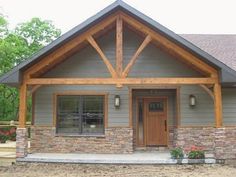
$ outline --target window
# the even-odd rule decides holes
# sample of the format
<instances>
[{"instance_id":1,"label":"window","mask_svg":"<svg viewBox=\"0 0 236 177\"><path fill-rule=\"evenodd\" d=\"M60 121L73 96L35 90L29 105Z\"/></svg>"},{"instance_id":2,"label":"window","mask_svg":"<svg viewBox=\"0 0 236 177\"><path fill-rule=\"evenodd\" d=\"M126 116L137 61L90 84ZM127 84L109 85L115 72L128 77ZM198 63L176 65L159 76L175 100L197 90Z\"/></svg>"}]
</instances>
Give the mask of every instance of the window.
<instances>
[{"instance_id":1,"label":"window","mask_svg":"<svg viewBox=\"0 0 236 177\"><path fill-rule=\"evenodd\" d=\"M164 109L163 102L152 102L150 103L149 104L149 111L152 112L163 112Z\"/></svg>"},{"instance_id":2,"label":"window","mask_svg":"<svg viewBox=\"0 0 236 177\"><path fill-rule=\"evenodd\" d=\"M61 96L57 96L57 133L66 134L91 135L96 134L104 134L104 117L105 113L104 108L104 102L105 96L99 95L100 96L90 95L63 95Z\"/></svg>"}]
</instances>

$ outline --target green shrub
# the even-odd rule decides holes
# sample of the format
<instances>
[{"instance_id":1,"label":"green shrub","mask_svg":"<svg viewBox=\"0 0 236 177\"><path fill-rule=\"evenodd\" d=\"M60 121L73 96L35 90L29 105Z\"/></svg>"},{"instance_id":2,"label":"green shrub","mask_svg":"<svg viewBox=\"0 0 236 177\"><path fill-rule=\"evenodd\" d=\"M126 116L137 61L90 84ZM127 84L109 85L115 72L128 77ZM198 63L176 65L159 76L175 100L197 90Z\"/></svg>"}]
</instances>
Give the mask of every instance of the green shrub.
<instances>
[{"instance_id":1,"label":"green shrub","mask_svg":"<svg viewBox=\"0 0 236 177\"><path fill-rule=\"evenodd\" d=\"M176 149L172 149L170 152L172 158L176 159L180 159L184 157L184 154L182 149L180 148L174 148Z\"/></svg>"},{"instance_id":2,"label":"green shrub","mask_svg":"<svg viewBox=\"0 0 236 177\"><path fill-rule=\"evenodd\" d=\"M8 141L8 136L1 134L0 135L0 142L2 143L6 143L7 139Z\"/></svg>"},{"instance_id":3,"label":"green shrub","mask_svg":"<svg viewBox=\"0 0 236 177\"><path fill-rule=\"evenodd\" d=\"M14 126L3 126L5 127L0 127L0 134L3 135L7 136L7 139L10 140L15 141L16 139L16 127Z\"/></svg>"}]
</instances>

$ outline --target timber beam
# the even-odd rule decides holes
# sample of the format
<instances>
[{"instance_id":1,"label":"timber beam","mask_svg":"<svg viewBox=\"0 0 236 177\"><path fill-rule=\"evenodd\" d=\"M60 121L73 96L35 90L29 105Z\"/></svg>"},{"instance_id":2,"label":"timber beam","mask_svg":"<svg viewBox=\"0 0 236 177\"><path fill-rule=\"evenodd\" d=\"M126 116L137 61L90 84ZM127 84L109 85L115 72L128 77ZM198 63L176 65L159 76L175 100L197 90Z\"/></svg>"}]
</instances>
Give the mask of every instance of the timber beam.
<instances>
[{"instance_id":1,"label":"timber beam","mask_svg":"<svg viewBox=\"0 0 236 177\"><path fill-rule=\"evenodd\" d=\"M47 56L42 60L38 63L34 65L28 69L24 72L25 78L30 78L35 75L36 75L37 78L37 73L41 73L39 72L48 66L52 65L53 66L57 64L55 63L60 63L59 58L63 58L62 56L67 52L71 51L72 49L77 47L78 45L87 40L88 37L93 35L97 33L105 28L109 25L116 21L118 12L114 14L106 18L107 19L103 21L99 24L92 27L87 31L80 35L76 37L70 41L66 44L60 47L56 50Z\"/></svg>"},{"instance_id":2,"label":"timber beam","mask_svg":"<svg viewBox=\"0 0 236 177\"><path fill-rule=\"evenodd\" d=\"M214 99L215 115L215 123L216 128L218 128L222 127L223 123L222 112L222 100L221 85L219 83L215 83L214 86Z\"/></svg>"},{"instance_id":3,"label":"timber beam","mask_svg":"<svg viewBox=\"0 0 236 177\"><path fill-rule=\"evenodd\" d=\"M131 68L135 63L137 59L140 54L144 49L151 41L152 39L150 35L147 35L146 37L138 49L135 53L126 67L122 74L122 78L123 76L124 78L128 76L128 74L131 69Z\"/></svg>"},{"instance_id":4,"label":"timber beam","mask_svg":"<svg viewBox=\"0 0 236 177\"><path fill-rule=\"evenodd\" d=\"M199 86L209 94L209 95L212 99L214 102L214 94L212 90L205 85L201 84Z\"/></svg>"},{"instance_id":5,"label":"timber beam","mask_svg":"<svg viewBox=\"0 0 236 177\"><path fill-rule=\"evenodd\" d=\"M156 41L157 41L163 46L170 51L175 53L175 55L177 55L181 57L185 62L190 64L194 66L203 72L208 74L210 76L216 78L218 74L216 69L212 67L200 60L200 59L176 44L160 34L149 28L134 18L122 12L121 11L121 16L124 22L128 23L131 26L137 30L147 35L150 35L153 40Z\"/></svg>"},{"instance_id":6,"label":"timber beam","mask_svg":"<svg viewBox=\"0 0 236 177\"><path fill-rule=\"evenodd\" d=\"M22 83L21 87L20 85L19 98L19 128L25 128L26 121L27 105L27 85L24 83Z\"/></svg>"},{"instance_id":7,"label":"timber beam","mask_svg":"<svg viewBox=\"0 0 236 177\"><path fill-rule=\"evenodd\" d=\"M123 22L120 16L118 16L116 23L116 71L119 77L120 76L122 75L123 65Z\"/></svg>"},{"instance_id":8,"label":"timber beam","mask_svg":"<svg viewBox=\"0 0 236 177\"><path fill-rule=\"evenodd\" d=\"M98 53L105 64L110 73L113 78L116 78L117 76L117 74L115 70L109 60L105 55L97 43L91 35L87 37L87 40Z\"/></svg>"},{"instance_id":9,"label":"timber beam","mask_svg":"<svg viewBox=\"0 0 236 177\"><path fill-rule=\"evenodd\" d=\"M215 84L218 80L214 78L34 78L32 79L27 79L26 82L27 85L118 85L147 85L174 84L193 84Z\"/></svg>"}]
</instances>

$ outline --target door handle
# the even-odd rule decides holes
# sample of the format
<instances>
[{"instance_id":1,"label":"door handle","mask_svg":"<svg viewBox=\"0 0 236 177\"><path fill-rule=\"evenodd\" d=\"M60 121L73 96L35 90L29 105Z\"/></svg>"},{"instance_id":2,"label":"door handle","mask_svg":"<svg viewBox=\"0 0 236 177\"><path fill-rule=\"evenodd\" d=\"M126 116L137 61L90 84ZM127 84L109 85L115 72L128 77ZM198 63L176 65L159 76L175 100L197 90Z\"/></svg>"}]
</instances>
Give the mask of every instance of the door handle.
<instances>
[{"instance_id":1,"label":"door handle","mask_svg":"<svg viewBox=\"0 0 236 177\"><path fill-rule=\"evenodd\" d=\"M165 131L167 131L167 121L165 119Z\"/></svg>"}]
</instances>

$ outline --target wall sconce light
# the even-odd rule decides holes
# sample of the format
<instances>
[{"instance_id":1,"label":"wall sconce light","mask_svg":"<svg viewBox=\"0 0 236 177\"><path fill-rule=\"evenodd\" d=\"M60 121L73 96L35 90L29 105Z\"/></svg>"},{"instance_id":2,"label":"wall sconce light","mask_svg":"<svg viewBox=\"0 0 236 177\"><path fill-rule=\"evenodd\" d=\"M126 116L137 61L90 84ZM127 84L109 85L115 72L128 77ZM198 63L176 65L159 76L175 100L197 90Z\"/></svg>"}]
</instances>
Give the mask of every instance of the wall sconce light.
<instances>
[{"instance_id":1,"label":"wall sconce light","mask_svg":"<svg viewBox=\"0 0 236 177\"><path fill-rule=\"evenodd\" d=\"M194 95L189 95L189 106L193 107L196 106L196 100L197 102L196 97L195 95Z\"/></svg>"},{"instance_id":2,"label":"wall sconce light","mask_svg":"<svg viewBox=\"0 0 236 177\"><path fill-rule=\"evenodd\" d=\"M120 96L119 95L115 95L114 100L114 104L115 108L118 108L116 109L120 108Z\"/></svg>"}]
</instances>

